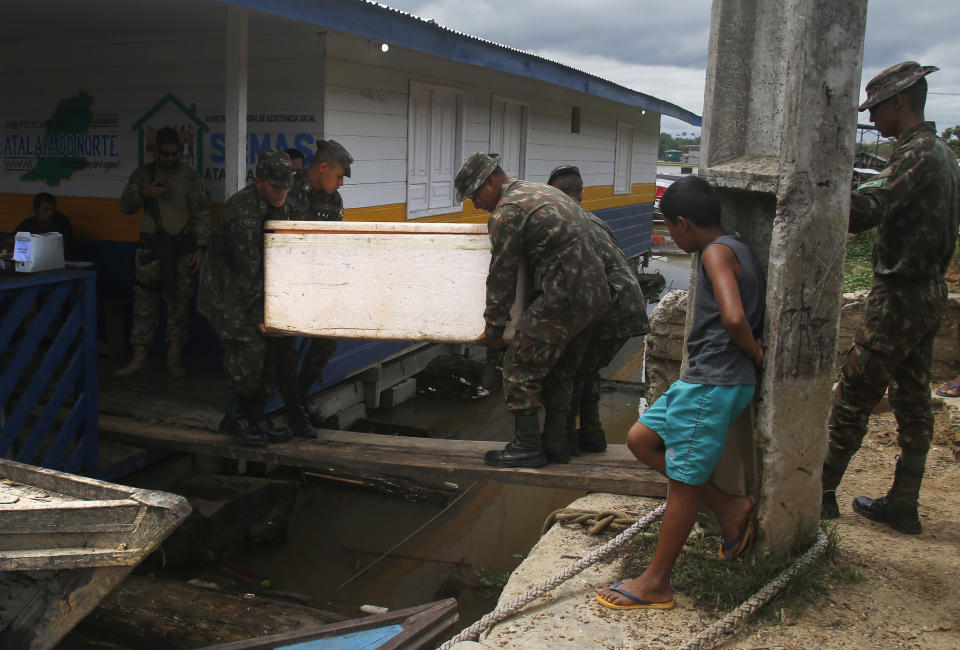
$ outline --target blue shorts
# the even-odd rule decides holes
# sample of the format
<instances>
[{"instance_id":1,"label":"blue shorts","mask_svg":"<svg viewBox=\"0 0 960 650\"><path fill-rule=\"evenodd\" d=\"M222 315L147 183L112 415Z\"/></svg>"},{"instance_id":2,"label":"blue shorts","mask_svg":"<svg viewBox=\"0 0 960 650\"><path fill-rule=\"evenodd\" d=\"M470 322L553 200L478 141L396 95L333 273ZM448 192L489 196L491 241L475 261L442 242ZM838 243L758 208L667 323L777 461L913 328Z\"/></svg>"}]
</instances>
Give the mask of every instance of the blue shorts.
<instances>
[{"instance_id":1,"label":"blue shorts","mask_svg":"<svg viewBox=\"0 0 960 650\"><path fill-rule=\"evenodd\" d=\"M676 381L653 405L640 416L639 421L659 435L665 445L666 474L669 478L691 485L703 485L708 481L719 460L731 425L749 403L755 391L755 385L706 385Z\"/></svg>"}]
</instances>

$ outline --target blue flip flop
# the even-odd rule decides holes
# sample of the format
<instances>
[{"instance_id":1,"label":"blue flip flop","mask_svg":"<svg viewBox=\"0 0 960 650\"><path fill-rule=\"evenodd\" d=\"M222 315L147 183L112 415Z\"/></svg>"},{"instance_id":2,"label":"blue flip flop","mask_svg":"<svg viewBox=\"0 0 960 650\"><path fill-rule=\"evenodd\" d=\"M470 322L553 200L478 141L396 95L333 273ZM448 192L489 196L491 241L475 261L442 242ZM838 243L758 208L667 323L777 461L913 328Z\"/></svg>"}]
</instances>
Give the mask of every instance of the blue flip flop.
<instances>
[{"instance_id":1,"label":"blue flip flop","mask_svg":"<svg viewBox=\"0 0 960 650\"><path fill-rule=\"evenodd\" d=\"M675 599L669 601L660 603L656 603L644 600L624 589L618 588L625 581L619 581L610 586L609 589L632 600L635 604L625 605L621 605L608 600L602 596L598 591L596 595L596 600L603 606L610 609L619 610L650 609L666 610L671 609L675 606Z\"/></svg>"},{"instance_id":2,"label":"blue flip flop","mask_svg":"<svg viewBox=\"0 0 960 650\"><path fill-rule=\"evenodd\" d=\"M960 393L956 394L949 394L943 391L938 387L935 391L937 395L944 397L951 398L960 398ZM949 380L946 382L947 390L960 390L960 385L955 385Z\"/></svg>"}]
</instances>

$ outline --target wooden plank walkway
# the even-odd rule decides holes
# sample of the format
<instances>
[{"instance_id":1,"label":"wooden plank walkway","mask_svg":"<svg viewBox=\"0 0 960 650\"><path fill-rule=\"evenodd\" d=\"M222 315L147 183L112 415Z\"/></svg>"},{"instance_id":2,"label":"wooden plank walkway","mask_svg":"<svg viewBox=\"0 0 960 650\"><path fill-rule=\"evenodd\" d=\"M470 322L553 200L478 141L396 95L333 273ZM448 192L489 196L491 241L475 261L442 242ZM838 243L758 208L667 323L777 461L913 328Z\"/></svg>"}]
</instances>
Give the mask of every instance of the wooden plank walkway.
<instances>
[{"instance_id":1,"label":"wooden plank walkway","mask_svg":"<svg viewBox=\"0 0 960 650\"><path fill-rule=\"evenodd\" d=\"M643 496L663 497L666 493L666 480L654 471L640 465L624 445L611 445L605 453L581 455L568 464L550 464L538 469L503 469L486 466L483 462L484 452L502 448L504 443L391 436L321 429L318 439L296 439L262 448L251 448L237 445L227 436L204 429L186 426L148 423L121 416L100 413L100 434L107 438L144 447L298 467L306 470L358 476L395 477L434 487L450 482L461 483L471 480L485 480L542 487Z\"/></svg>"}]
</instances>

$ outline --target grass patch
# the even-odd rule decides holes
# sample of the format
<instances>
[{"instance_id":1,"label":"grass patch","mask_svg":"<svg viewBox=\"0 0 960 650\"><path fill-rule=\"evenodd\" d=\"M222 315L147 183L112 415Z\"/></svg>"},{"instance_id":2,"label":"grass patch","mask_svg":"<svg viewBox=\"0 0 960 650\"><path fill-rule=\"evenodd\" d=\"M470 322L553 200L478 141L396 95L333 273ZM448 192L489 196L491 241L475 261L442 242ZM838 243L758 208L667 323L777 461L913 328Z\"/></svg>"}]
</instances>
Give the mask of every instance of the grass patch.
<instances>
[{"instance_id":1,"label":"grass patch","mask_svg":"<svg viewBox=\"0 0 960 650\"><path fill-rule=\"evenodd\" d=\"M717 614L723 614L736 608L773 580L809 548L816 536L816 532L801 532L796 545L787 551L775 552L765 556L754 552L734 562L722 562L716 559L716 551L720 544L720 535L708 533L698 527L691 536L674 569L671 580L675 591L691 597L698 606ZM826 551L808 567L795 575L785 588L758 612L758 616L773 620L782 620L798 616L810 603L812 599L826 593L831 584L862 581L863 577L839 550L839 539L834 525L823 525L829 539ZM652 559L657 540L655 535L642 535L634 538L630 544L621 577L625 579L640 575ZM650 532L660 532L658 525Z\"/></svg>"},{"instance_id":2,"label":"grass patch","mask_svg":"<svg viewBox=\"0 0 960 650\"><path fill-rule=\"evenodd\" d=\"M873 280L872 263L872 252L876 234L876 230L873 229L848 237L844 274L844 292L851 292L863 289L869 289L872 285Z\"/></svg>"}]
</instances>

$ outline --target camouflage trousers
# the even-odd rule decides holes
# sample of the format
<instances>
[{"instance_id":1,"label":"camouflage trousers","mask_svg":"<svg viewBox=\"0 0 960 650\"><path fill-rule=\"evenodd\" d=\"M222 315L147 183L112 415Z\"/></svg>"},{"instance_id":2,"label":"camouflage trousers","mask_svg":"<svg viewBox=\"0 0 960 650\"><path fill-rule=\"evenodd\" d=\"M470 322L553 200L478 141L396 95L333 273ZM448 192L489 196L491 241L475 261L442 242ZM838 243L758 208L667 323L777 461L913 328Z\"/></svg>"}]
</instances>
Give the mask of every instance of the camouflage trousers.
<instances>
[{"instance_id":1,"label":"camouflage trousers","mask_svg":"<svg viewBox=\"0 0 960 650\"><path fill-rule=\"evenodd\" d=\"M531 337L521 332L516 332L505 354L503 369L503 388L507 408L514 414L530 414L538 412L542 404L546 409L568 411L572 400L574 378L581 365L583 357L593 335L594 326L590 326L566 340L548 342Z\"/></svg>"},{"instance_id":2,"label":"camouflage trousers","mask_svg":"<svg viewBox=\"0 0 960 650\"><path fill-rule=\"evenodd\" d=\"M303 361L299 376L300 391L308 394L315 383L321 379L326 364L336 351L338 344L338 339L318 338L309 338L307 349L303 356Z\"/></svg>"},{"instance_id":3,"label":"camouflage trousers","mask_svg":"<svg viewBox=\"0 0 960 650\"><path fill-rule=\"evenodd\" d=\"M946 308L946 287L942 280L907 284L877 280L867 299L862 326L858 331L843 367L841 378L836 388L829 423L829 448L834 454L850 457L860 448L870 414L889 386L889 400L898 423L898 443L902 449L926 452L931 444L933 429L929 384L934 339Z\"/></svg>"},{"instance_id":4,"label":"camouflage trousers","mask_svg":"<svg viewBox=\"0 0 960 650\"><path fill-rule=\"evenodd\" d=\"M589 343L584 353L581 365L574 379L571 403L571 413L578 414L583 402L596 402L599 398L599 391L600 371L608 366L622 347L630 337L606 338L602 339L594 337Z\"/></svg>"},{"instance_id":5,"label":"camouflage trousers","mask_svg":"<svg viewBox=\"0 0 960 650\"><path fill-rule=\"evenodd\" d=\"M166 303L167 312L166 329L166 340L171 343L185 343L189 336L190 308L193 295L193 284L192 269L189 262L192 254L179 255L176 261L175 279L169 279L165 282L162 276L160 260L152 257L148 249L137 248L134 263L134 276L135 280L132 325L130 341L133 345L150 345L153 341L159 324L161 305L161 300Z\"/></svg>"},{"instance_id":6,"label":"camouflage trousers","mask_svg":"<svg viewBox=\"0 0 960 650\"><path fill-rule=\"evenodd\" d=\"M293 377L296 370L297 354L294 337L269 337L257 336L239 338L221 337L221 346L223 350L223 364L229 396L227 403L227 413L235 417L241 417L243 405L261 403L269 394L274 386Z\"/></svg>"}]
</instances>

